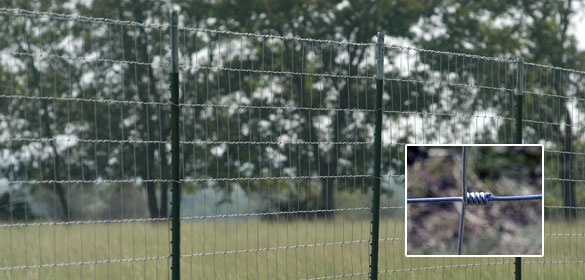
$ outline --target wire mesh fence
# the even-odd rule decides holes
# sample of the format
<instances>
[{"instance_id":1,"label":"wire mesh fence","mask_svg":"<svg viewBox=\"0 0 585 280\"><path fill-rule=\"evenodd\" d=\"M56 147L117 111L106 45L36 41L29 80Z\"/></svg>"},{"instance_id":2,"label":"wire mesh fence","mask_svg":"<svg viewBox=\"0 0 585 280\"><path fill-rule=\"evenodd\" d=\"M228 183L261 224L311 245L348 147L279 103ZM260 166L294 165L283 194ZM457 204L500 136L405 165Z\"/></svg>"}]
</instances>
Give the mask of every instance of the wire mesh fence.
<instances>
[{"instance_id":1,"label":"wire mesh fence","mask_svg":"<svg viewBox=\"0 0 585 280\"><path fill-rule=\"evenodd\" d=\"M1 263L3 277L14 279L37 278L68 279L92 278L97 279L153 276L167 278L169 267L169 233L166 189L169 179L166 160L168 137L168 95L166 69L157 65L168 55L162 44L167 36L166 28L137 24L16 10L2 9L2 78L1 113L2 188Z\"/></svg>"},{"instance_id":2,"label":"wire mesh fence","mask_svg":"<svg viewBox=\"0 0 585 280\"><path fill-rule=\"evenodd\" d=\"M373 89L365 94L361 89L373 87L367 68L360 71L359 63L374 63L373 45L311 40L299 40L280 37L180 28L181 53L190 53L186 48L192 44L197 55L182 57L183 123L185 140L183 147L185 191L207 189L212 200L203 201L203 211L198 213L194 204L191 215L197 220L182 223L191 236L201 237L186 241L183 248L189 269L201 268L202 277L232 278L237 277L266 278L313 278L347 274L365 275L369 262L369 187L372 182L368 160L372 155L372 135L367 130L373 128ZM217 207L218 203L230 200L224 207Z\"/></svg>"},{"instance_id":3,"label":"wire mesh fence","mask_svg":"<svg viewBox=\"0 0 585 280\"><path fill-rule=\"evenodd\" d=\"M332 41L194 28L178 25L178 39L180 80L181 266L183 279L302 279L367 278L369 270L374 146L376 80L376 44ZM171 184L171 107L169 86L170 54L170 29L168 24L152 24L0 8L1 25L0 162L0 246L0 274L10 278L40 277L49 279L170 278L171 265L169 188ZM512 143L515 130L515 94L519 76L517 60L434 51L386 44L384 48L384 82L381 169L381 195L378 276L387 279L477 277L511 278L514 272L512 258L405 258L404 253L404 144L409 143ZM523 258L525 278L579 278L585 276L583 257L582 191L577 187L585 180L585 154L578 152L582 144L582 72L524 62L523 143L542 143L545 147L545 258Z\"/></svg>"}]
</instances>

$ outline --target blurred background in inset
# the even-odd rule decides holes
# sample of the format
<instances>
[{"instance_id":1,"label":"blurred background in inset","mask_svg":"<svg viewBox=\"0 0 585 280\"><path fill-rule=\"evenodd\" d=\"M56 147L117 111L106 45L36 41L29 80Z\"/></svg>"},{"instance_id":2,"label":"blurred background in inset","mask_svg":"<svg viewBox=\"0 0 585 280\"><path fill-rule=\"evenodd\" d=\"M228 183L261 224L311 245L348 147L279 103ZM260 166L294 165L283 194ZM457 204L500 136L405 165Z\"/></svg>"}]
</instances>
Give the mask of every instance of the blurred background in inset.
<instances>
[{"instance_id":1,"label":"blurred background in inset","mask_svg":"<svg viewBox=\"0 0 585 280\"><path fill-rule=\"evenodd\" d=\"M470 206L466 207L464 238L462 249L462 255L539 255L542 251L542 200L528 201L492 202L485 206ZM477 191L489 192L497 196L542 194L542 152L540 146L469 146L467 150L467 180L468 192ZM407 150L407 198L426 197L461 196L461 177L462 159L460 146L409 146ZM460 211L460 202L454 203L420 203L408 205L407 219L408 255L447 255L456 254Z\"/></svg>"}]
</instances>

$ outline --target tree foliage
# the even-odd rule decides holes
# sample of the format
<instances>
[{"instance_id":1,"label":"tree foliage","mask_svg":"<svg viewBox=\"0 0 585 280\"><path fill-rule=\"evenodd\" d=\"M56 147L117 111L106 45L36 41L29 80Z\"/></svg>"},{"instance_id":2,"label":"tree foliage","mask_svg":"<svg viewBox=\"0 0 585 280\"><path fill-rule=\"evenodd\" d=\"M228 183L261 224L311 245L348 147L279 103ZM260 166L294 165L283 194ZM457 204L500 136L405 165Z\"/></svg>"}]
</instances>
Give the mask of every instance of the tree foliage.
<instances>
[{"instance_id":1,"label":"tree foliage","mask_svg":"<svg viewBox=\"0 0 585 280\"><path fill-rule=\"evenodd\" d=\"M338 145L331 142L372 142L374 80L345 77L374 75L374 48L368 45L334 44L181 29L179 36L182 68L183 136L182 168L189 190L216 188L225 192L224 201L229 201L231 191L237 188L287 204L292 200L299 202L296 208L335 209L335 191L367 191L371 182L365 178L335 178L339 175L371 173L372 144ZM168 73L168 30L161 28L94 23L42 17L3 15L0 48L6 54L0 72L3 94L19 98L2 98L0 120L3 138L62 139L71 141L4 141L0 146L9 159L0 168L0 177L63 181L70 179L103 181L108 179L139 180L135 183L96 184L116 190L129 187L146 189L148 209L152 217L167 216L167 181L170 176L169 114ZM567 30L574 17L571 1L482 1L271 1L180 1L172 7L180 9L181 26L352 42L373 42L376 32L385 31L388 43L407 42L423 48L509 58L522 57L527 61L583 69L584 56ZM385 102L386 132L394 136L383 147L383 170L399 175L404 167L401 143L457 141L474 120L453 112L475 115L491 111L502 117L512 117L513 100L510 92L460 86L470 84L500 88L514 88L516 65L408 49L387 47ZM542 94L526 97L526 108L538 109L531 122L525 122L527 138L534 142L547 141L570 153L577 144L572 129L546 126L538 122L573 124L568 103L544 96L575 96L583 81L577 75L555 76L548 84L527 76L527 90ZM168 6L158 1L110 1L33 3L26 1L13 2L10 7L156 24L168 23ZM511 142L512 122L504 121L474 132L485 142ZM21 187L30 191L53 190L60 198L63 218L70 217L65 189L83 187L81 184L46 183ZM201 178L274 177L320 176L319 180L294 180L202 181ZM320 185L319 202L309 199L314 185ZM430 80L449 81L445 84L420 82ZM302 75L284 75L275 72L306 73ZM567 195L575 188L567 182ZM290 142L313 143L299 145Z\"/></svg>"}]
</instances>

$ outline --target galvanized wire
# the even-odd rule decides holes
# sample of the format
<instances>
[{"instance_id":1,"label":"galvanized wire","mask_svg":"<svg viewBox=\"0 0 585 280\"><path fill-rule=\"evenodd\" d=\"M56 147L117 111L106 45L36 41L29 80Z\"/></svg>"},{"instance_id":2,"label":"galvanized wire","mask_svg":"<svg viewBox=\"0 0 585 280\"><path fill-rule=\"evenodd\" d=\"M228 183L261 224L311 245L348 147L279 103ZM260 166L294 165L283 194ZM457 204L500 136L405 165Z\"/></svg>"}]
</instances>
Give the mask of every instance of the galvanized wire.
<instances>
[{"instance_id":1,"label":"galvanized wire","mask_svg":"<svg viewBox=\"0 0 585 280\"><path fill-rule=\"evenodd\" d=\"M513 201L534 200L538 200L542 199L542 195L530 195L508 196L494 196L490 193L482 192L467 192L467 203L471 205L487 205L491 201ZM408 198L406 203L434 203L455 202L459 202L463 201L463 197L435 197L431 198Z\"/></svg>"}]
</instances>

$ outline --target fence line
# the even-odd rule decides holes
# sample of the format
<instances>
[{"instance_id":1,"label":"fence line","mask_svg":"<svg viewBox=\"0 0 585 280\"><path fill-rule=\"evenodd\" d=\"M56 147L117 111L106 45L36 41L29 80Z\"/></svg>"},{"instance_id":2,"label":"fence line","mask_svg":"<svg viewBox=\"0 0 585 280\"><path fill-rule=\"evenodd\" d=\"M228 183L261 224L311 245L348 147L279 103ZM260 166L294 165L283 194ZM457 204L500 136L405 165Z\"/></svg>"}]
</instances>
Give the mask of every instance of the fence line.
<instances>
[{"instance_id":1,"label":"fence line","mask_svg":"<svg viewBox=\"0 0 585 280\"><path fill-rule=\"evenodd\" d=\"M92 23L100 23L138 27L165 29L169 28L170 24L148 24L132 21L124 21L105 18L99 18L50 12L34 11L24 9L0 7L0 14L5 15L17 15L35 18L41 17L45 17L63 20L68 20ZM289 40L302 41L313 43L322 43L361 46L375 46L377 43L366 43L317 39L288 36L282 36L267 34L244 33L225 30L220 30L201 28L195 28L179 25L178 30L183 31L198 32L250 37L269 39ZM498 62L504 62L513 63L518 61L514 59L476 55L464 53L442 51L412 47L390 44L383 44L387 48L405 50L410 50L418 52L427 52L432 54L458 56ZM528 62L524 62L525 65L539 67L554 70L565 71L578 74L585 74L585 71L578 70L549 65ZM129 63L137 63L133 61L125 61ZM372 75L371 79L376 78Z\"/></svg>"},{"instance_id":2,"label":"fence line","mask_svg":"<svg viewBox=\"0 0 585 280\"><path fill-rule=\"evenodd\" d=\"M46 278L171 278L171 256L175 256L173 277L329 279L366 276L404 279L441 271L443 279L467 275L512 277L512 261L502 258L448 260L414 259L404 258L404 223L400 218L405 205L399 193L404 191L404 144L411 143L512 143L519 118L524 143L542 143L545 147L546 254L543 260L520 260L525 278L584 277L583 256L582 189L578 187L585 181L581 106L584 71L523 62L524 72L518 76L518 60L490 57L367 42L350 42L226 31L156 23L144 23L0 7L5 29L2 38L11 38L0 49L4 71L0 71L0 151L0 245L7 249L0 256L0 275L17 279L31 275ZM173 197L174 203L181 202L181 217L169 218L169 185L180 186L183 198ZM179 97L172 101L168 78L171 64L177 67ZM172 64L169 52L171 26L177 26L178 62ZM175 120L176 143L171 138L171 109L183 111ZM525 86L522 102L513 95L520 80ZM170 222L183 228L173 232L177 247L171 248ZM374 227L366 210L380 211ZM515 103L523 107L520 118L513 113ZM178 174L171 174L170 164L178 168Z\"/></svg>"}]
</instances>

